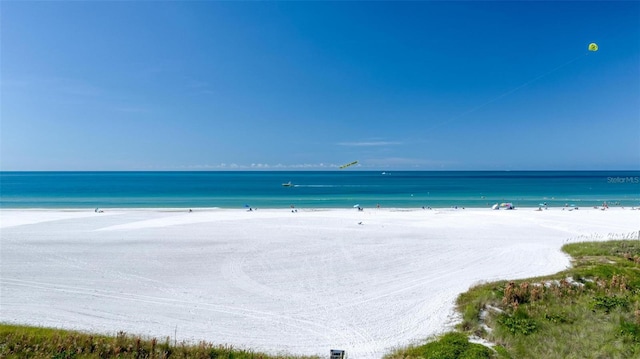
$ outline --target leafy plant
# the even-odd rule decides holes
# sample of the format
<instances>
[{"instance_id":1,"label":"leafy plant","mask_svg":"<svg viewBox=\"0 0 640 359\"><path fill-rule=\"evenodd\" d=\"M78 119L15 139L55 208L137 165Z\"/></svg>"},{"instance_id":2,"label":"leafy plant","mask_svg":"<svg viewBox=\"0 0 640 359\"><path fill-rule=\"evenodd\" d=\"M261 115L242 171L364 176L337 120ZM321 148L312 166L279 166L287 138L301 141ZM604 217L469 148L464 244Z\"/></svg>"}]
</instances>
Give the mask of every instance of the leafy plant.
<instances>
[{"instance_id":1,"label":"leafy plant","mask_svg":"<svg viewBox=\"0 0 640 359\"><path fill-rule=\"evenodd\" d=\"M525 335L529 335L533 333L537 330L537 325L535 320L531 318L523 311L518 311L513 315L503 314L499 317L498 322L503 326L511 333L515 335L520 334Z\"/></svg>"},{"instance_id":2,"label":"leafy plant","mask_svg":"<svg viewBox=\"0 0 640 359\"><path fill-rule=\"evenodd\" d=\"M612 310L617 307L624 308L628 308L629 304L629 299L625 297L601 295L592 297L594 302L593 306L594 310L604 310L607 314Z\"/></svg>"}]
</instances>

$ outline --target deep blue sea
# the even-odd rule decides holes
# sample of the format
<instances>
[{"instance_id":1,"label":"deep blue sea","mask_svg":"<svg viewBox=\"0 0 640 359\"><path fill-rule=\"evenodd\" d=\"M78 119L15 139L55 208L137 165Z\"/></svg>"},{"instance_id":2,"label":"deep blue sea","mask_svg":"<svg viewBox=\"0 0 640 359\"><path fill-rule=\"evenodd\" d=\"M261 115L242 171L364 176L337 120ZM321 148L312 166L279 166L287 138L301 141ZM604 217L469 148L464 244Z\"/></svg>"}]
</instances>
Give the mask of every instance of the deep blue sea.
<instances>
[{"instance_id":1,"label":"deep blue sea","mask_svg":"<svg viewBox=\"0 0 640 359\"><path fill-rule=\"evenodd\" d=\"M494 203L511 202L517 207L536 207L543 203L553 206L575 205L580 206L595 206L607 202L611 205L640 206L640 171L351 171L249 171L226 172L0 172L0 208L195 208L208 207L231 208L287 208L291 205L301 208L348 208L357 205L364 207L398 207L405 208L432 207L488 207ZM290 181L292 186L282 186Z\"/></svg>"}]
</instances>

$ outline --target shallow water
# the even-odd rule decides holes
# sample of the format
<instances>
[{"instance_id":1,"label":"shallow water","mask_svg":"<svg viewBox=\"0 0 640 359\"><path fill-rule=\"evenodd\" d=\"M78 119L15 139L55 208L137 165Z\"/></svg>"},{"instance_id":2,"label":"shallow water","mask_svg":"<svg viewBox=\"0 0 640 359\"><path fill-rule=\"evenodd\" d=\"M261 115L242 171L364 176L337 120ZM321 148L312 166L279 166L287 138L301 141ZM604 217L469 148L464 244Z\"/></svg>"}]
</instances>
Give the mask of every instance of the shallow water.
<instances>
[{"instance_id":1,"label":"shallow water","mask_svg":"<svg viewBox=\"0 0 640 359\"><path fill-rule=\"evenodd\" d=\"M344 171L169 172L0 172L0 208L194 208L205 207L238 208L246 207L279 208L292 206L311 208L346 208L358 205L365 207L396 207L409 208L430 207L488 207L496 203L511 202L517 207L534 207L546 203L550 206L597 206L605 202L627 206L640 206L640 171L401 171L397 172ZM290 181L292 186L282 186Z\"/></svg>"}]
</instances>

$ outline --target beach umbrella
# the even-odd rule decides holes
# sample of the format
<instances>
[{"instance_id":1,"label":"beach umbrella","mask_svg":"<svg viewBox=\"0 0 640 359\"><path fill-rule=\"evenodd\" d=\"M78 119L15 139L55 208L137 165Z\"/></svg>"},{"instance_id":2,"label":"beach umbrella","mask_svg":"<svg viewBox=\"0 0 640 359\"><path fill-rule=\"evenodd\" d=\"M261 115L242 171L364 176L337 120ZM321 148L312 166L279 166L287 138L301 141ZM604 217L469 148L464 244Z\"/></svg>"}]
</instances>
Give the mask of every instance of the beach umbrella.
<instances>
[{"instance_id":1,"label":"beach umbrella","mask_svg":"<svg viewBox=\"0 0 640 359\"><path fill-rule=\"evenodd\" d=\"M357 208L361 206L358 204L355 204L353 207L353 208Z\"/></svg>"}]
</instances>

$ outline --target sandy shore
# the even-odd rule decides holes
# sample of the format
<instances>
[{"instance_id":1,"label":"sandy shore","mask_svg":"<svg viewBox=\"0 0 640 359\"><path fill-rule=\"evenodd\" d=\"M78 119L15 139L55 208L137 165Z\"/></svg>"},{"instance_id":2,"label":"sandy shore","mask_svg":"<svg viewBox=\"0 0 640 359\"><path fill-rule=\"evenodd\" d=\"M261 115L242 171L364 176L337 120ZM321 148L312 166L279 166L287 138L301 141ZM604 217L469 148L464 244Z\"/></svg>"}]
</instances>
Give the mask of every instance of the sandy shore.
<instances>
[{"instance_id":1,"label":"sandy shore","mask_svg":"<svg viewBox=\"0 0 640 359\"><path fill-rule=\"evenodd\" d=\"M616 237L638 238L640 210L614 208L603 211L587 207L572 211L555 208L543 211L522 208L511 211L482 209L436 210L369 209L319 210L260 209L256 211L208 209L182 210L105 210L104 214L88 210L0 210L0 321L114 333L118 331L183 340L204 340L274 353L317 354L327 357L330 349L344 349L351 358L379 358L394 347L407 345L448 329L457 319L453 305L456 296L477 282L552 274L569 266L569 259L559 249L566 241L601 240Z\"/></svg>"}]
</instances>

